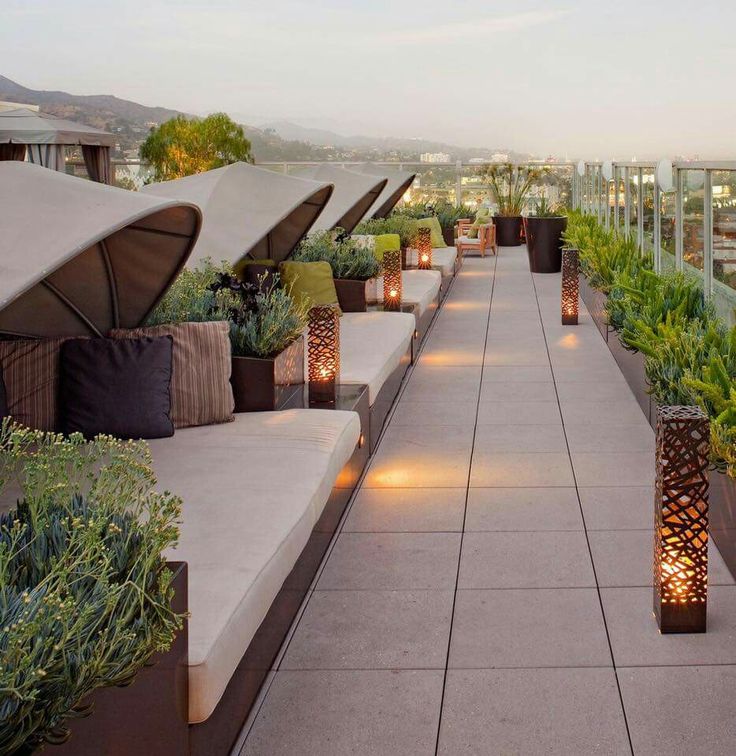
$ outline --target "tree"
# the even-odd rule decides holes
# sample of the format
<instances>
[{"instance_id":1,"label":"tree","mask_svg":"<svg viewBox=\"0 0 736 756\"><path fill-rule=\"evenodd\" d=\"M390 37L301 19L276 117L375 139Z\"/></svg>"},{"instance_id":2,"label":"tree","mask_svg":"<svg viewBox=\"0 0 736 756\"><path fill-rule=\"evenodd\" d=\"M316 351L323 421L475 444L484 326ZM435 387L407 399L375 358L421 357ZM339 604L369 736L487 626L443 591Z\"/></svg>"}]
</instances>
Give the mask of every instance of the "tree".
<instances>
[{"instance_id":1,"label":"tree","mask_svg":"<svg viewBox=\"0 0 736 756\"><path fill-rule=\"evenodd\" d=\"M203 172L239 161L252 162L251 143L245 136L243 128L237 124L225 113L214 113L203 119L189 119L184 116L177 116L152 129L148 137L140 149L141 158L149 163L153 170L153 180L161 181L174 179Z\"/></svg>"}]
</instances>

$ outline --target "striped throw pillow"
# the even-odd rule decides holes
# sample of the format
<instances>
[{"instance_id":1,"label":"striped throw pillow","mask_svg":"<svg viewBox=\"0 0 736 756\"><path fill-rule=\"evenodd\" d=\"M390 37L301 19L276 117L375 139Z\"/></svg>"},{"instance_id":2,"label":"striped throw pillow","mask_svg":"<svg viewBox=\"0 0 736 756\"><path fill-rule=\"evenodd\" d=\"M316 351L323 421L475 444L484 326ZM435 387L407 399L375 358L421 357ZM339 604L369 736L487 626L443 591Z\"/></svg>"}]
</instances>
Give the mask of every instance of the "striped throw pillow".
<instances>
[{"instance_id":1,"label":"striped throw pillow","mask_svg":"<svg viewBox=\"0 0 736 756\"><path fill-rule=\"evenodd\" d=\"M116 339L165 336L170 335L173 339L171 395L171 416L175 428L181 428L229 422L234 420L234 399L230 381L231 369L231 350L229 336L229 325L226 321L170 324L126 330L118 329L110 332L110 337Z\"/></svg>"},{"instance_id":2,"label":"striped throw pillow","mask_svg":"<svg viewBox=\"0 0 736 756\"><path fill-rule=\"evenodd\" d=\"M67 338L53 338L40 340L20 340L0 341L0 370L5 388L5 401L7 413L14 421L30 428L45 431L58 431L58 421L59 357L61 345Z\"/></svg>"}]
</instances>

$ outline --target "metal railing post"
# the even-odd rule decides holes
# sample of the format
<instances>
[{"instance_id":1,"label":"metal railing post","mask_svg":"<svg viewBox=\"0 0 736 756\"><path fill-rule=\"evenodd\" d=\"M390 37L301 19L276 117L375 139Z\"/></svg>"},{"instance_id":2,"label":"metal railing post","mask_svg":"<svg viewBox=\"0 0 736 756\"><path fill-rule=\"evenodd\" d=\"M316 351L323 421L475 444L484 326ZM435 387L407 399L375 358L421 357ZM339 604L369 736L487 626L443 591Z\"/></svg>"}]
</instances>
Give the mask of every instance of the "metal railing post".
<instances>
[{"instance_id":1,"label":"metal railing post","mask_svg":"<svg viewBox=\"0 0 736 756\"><path fill-rule=\"evenodd\" d=\"M637 179L638 183L637 188L637 238L639 249L643 254L644 246L644 228L643 211L644 207L643 196L643 169L639 167L637 174Z\"/></svg>"},{"instance_id":2,"label":"metal railing post","mask_svg":"<svg viewBox=\"0 0 736 756\"><path fill-rule=\"evenodd\" d=\"M456 205L462 205L462 180L463 166L462 161L458 160L456 163L456 172L455 193Z\"/></svg>"},{"instance_id":3,"label":"metal railing post","mask_svg":"<svg viewBox=\"0 0 736 756\"><path fill-rule=\"evenodd\" d=\"M614 185L614 208L613 223L614 231L618 233L619 225L619 214L620 192L619 170L615 165L613 169Z\"/></svg>"},{"instance_id":4,"label":"metal railing post","mask_svg":"<svg viewBox=\"0 0 736 756\"><path fill-rule=\"evenodd\" d=\"M713 296L713 203L712 180L712 171L707 168L704 172L704 207L703 230L703 275L704 293L707 298Z\"/></svg>"},{"instance_id":5,"label":"metal railing post","mask_svg":"<svg viewBox=\"0 0 736 756\"><path fill-rule=\"evenodd\" d=\"M681 168L675 168L675 189L676 193L675 202L675 266L677 270L682 271L684 263L683 252L683 179Z\"/></svg>"},{"instance_id":6,"label":"metal railing post","mask_svg":"<svg viewBox=\"0 0 736 756\"><path fill-rule=\"evenodd\" d=\"M630 218L630 170L627 165L624 169L624 230L627 237L630 233L631 227Z\"/></svg>"},{"instance_id":7,"label":"metal railing post","mask_svg":"<svg viewBox=\"0 0 736 756\"><path fill-rule=\"evenodd\" d=\"M654 248L653 252L654 268L656 272L661 272L662 267L661 252L661 190L654 174L654 194L653 203L654 217L653 240Z\"/></svg>"}]
</instances>

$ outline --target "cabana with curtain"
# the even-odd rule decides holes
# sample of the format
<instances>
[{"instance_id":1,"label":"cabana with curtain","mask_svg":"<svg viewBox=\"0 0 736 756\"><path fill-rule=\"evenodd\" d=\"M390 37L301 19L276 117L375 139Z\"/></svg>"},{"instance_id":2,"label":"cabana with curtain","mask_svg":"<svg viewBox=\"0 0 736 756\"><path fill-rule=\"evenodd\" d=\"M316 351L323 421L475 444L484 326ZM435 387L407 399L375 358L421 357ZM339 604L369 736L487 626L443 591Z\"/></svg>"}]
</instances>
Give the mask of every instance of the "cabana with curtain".
<instances>
[{"instance_id":1,"label":"cabana with curtain","mask_svg":"<svg viewBox=\"0 0 736 756\"><path fill-rule=\"evenodd\" d=\"M339 227L350 233L361 220L370 207L374 204L386 186L388 179L355 172L336 165L322 164L314 166L304 166L298 169L292 174L303 178L332 183L335 187L332 197L314 225L316 230L327 230Z\"/></svg>"},{"instance_id":2,"label":"cabana with curtain","mask_svg":"<svg viewBox=\"0 0 736 756\"><path fill-rule=\"evenodd\" d=\"M106 131L24 108L0 112L0 161L22 161L28 158L29 162L58 171L65 171L64 148L68 146L80 146L89 177L94 181L108 184L112 183L110 149L115 143L114 135Z\"/></svg>"},{"instance_id":3,"label":"cabana with curtain","mask_svg":"<svg viewBox=\"0 0 736 756\"><path fill-rule=\"evenodd\" d=\"M201 234L189 262L192 267L209 257L215 264L225 260L234 265L245 258L273 260L278 263L286 259L310 229L330 199L333 189L333 184L289 176L240 162L195 175L142 187L142 193L195 203L202 209L203 221Z\"/></svg>"},{"instance_id":4,"label":"cabana with curtain","mask_svg":"<svg viewBox=\"0 0 736 756\"><path fill-rule=\"evenodd\" d=\"M201 218L199 209L193 205L100 185L26 163L9 161L0 164L0 334L25 337L100 336L115 328L132 328L141 325L182 268L196 240Z\"/></svg>"},{"instance_id":5,"label":"cabana with curtain","mask_svg":"<svg viewBox=\"0 0 736 756\"><path fill-rule=\"evenodd\" d=\"M374 218L383 218L387 216L411 186L417 174L392 168L387 166L370 164L351 166L351 170L368 175L387 178L387 184L375 202L365 215L365 219Z\"/></svg>"}]
</instances>

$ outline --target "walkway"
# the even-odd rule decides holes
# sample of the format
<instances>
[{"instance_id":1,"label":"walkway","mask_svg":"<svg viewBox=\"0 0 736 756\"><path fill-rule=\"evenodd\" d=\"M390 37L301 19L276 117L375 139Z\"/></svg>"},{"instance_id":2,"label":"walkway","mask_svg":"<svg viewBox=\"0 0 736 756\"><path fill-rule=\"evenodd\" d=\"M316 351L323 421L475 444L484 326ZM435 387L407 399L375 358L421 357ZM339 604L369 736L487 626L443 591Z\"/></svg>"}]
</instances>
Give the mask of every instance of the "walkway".
<instances>
[{"instance_id":1,"label":"walkway","mask_svg":"<svg viewBox=\"0 0 736 756\"><path fill-rule=\"evenodd\" d=\"M651 530L653 499L653 435L602 339L585 313L577 329L559 325L559 276L530 276L524 249L502 249L498 259L467 259L398 404L388 428L245 742L243 756L286 756L520 754L630 754L708 754L733 754L736 740L736 588L719 556L711 549L711 597L707 636L660 636L651 613Z\"/></svg>"}]
</instances>

